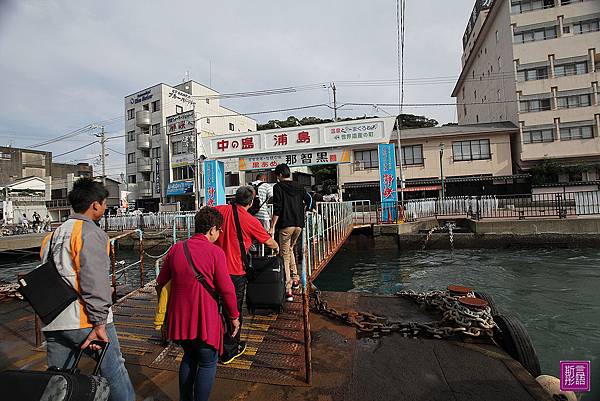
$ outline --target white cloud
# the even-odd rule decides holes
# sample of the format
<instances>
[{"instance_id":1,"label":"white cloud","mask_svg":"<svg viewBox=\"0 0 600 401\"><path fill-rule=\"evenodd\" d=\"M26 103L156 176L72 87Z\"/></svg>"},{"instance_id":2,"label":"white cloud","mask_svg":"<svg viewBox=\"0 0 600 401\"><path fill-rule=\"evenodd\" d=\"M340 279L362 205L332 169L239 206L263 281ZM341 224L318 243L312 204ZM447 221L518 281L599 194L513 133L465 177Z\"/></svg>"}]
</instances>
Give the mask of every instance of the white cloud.
<instances>
[{"instance_id":1,"label":"white cloud","mask_svg":"<svg viewBox=\"0 0 600 401\"><path fill-rule=\"evenodd\" d=\"M3 2L0 11L0 88L0 132L16 146L30 145L41 138L49 138L93 122L123 115L122 100L125 95L160 82L177 84L189 69L193 79L209 85L209 64L212 64L212 87L223 93L346 80L396 79L396 2L392 0L349 1L344 0L289 2L232 0L218 4L206 1L119 1L33 0ZM421 0L407 3L405 62L405 78L457 76L460 70L461 38L474 0ZM231 100L223 104L242 113L329 102L330 96L325 89L292 94ZM338 102L384 103L397 101L397 88L393 86L371 87L343 86L338 86ZM450 95L453 83L440 85L406 86L405 102L452 102ZM445 122L455 120L455 107L406 109ZM331 116L331 111L324 108L292 113L283 113L257 116L260 122L293 114ZM340 111L341 116L374 114L370 107L349 107ZM78 142L61 143L48 148L57 152L89 142L89 135ZM122 120L106 128L114 132L122 132ZM73 154L83 159L86 151ZM123 143L111 147L122 151Z\"/></svg>"}]
</instances>

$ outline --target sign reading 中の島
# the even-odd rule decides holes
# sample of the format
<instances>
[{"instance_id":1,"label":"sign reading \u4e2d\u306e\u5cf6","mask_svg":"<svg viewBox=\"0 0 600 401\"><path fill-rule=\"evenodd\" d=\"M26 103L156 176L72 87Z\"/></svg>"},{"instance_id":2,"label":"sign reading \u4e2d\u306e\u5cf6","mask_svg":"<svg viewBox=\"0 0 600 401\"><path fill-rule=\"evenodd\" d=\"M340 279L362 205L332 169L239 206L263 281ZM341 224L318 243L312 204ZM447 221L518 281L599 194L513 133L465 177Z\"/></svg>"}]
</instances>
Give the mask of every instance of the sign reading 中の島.
<instances>
[{"instance_id":1,"label":"sign reading \u4e2d\u306e\u5cf6","mask_svg":"<svg viewBox=\"0 0 600 401\"><path fill-rule=\"evenodd\" d=\"M295 152L272 154L260 154L239 158L239 170L250 170L274 168L279 164L285 163L290 167L295 167L326 164L350 163L350 151L339 149L320 149L320 150L300 152Z\"/></svg>"},{"instance_id":2,"label":"sign reading \u4e2d\u306e\u5cf6","mask_svg":"<svg viewBox=\"0 0 600 401\"><path fill-rule=\"evenodd\" d=\"M379 144L378 147L380 181L380 192L382 207L382 215L381 217L383 221L396 221L397 187L396 165L395 154L395 144Z\"/></svg>"},{"instance_id":3,"label":"sign reading \u4e2d\u306e\u5cf6","mask_svg":"<svg viewBox=\"0 0 600 401\"><path fill-rule=\"evenodd\" d=\"M229 157L242 157L268 153L283 153L309 151L315 152L319 149L326 148L338 148L345 145L388 143L393 129L395 117L388 117L313 125L242 133L231 135L219 135L203 138L205 152L210 159L217 159Z\"/></svg>"},{"instance_id":4,"label":"sign reading \u4e2d\u306e\u5cf6","mask_svg":"<svg viewBox=\"0 0 600 401\"><path fill-rule=\"evenodd\" d=\"M204 171L205 205L210 206L215 206L225 204L225 178L224 163L216 160L206 160L204 163Z\"/></svg>"}]
</instances>

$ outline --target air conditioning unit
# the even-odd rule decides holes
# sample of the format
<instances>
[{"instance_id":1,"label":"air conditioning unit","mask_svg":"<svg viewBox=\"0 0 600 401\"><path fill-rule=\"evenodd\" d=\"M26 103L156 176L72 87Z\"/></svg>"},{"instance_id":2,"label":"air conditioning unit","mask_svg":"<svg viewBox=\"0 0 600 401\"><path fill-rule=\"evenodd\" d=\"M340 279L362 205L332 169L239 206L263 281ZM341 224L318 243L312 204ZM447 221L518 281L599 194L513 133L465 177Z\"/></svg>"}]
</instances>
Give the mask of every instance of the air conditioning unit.
<instances>
[{"instance_id":1,"label":"air conditioning unit","mask_svg":"<svg viewBox=\"0 0 600 401\"><path fill-rule=\"evenodd\" d=\"M365 170L365 168L364 161L359 160L355 160L354 163L354 171L360 171Z\"/></svg>"}]
</instances>

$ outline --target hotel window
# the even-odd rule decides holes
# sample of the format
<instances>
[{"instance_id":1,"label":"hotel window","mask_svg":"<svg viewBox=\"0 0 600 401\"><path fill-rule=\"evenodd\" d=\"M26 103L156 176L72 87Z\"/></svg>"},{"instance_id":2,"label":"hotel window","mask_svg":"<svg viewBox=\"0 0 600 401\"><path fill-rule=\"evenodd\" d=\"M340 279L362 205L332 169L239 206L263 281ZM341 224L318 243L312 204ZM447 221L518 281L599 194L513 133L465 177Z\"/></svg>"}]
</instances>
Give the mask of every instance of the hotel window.
<instances>
[{"instance_id":1,"label":"hotel window","mask_svg":"<svg viewBox=\"0 0 600 401\"><path fill-rule=\"evenodd\" d=\"M152 102L152 112L156 112L160 110L160 100L155 100L157 101Z\"/></svg>"},{"instance_id":2,"label":"hotel window","mask_svg":"<svg viewBox=\"0 0 600 401\"><path fill-rule=\"evenodd\" d=\"M567 108L586 107L591 105L591 94L585 94L581 95L565 96L557 97L557 108Z\"/></svg>"},{"instance_id":3,"label":"hotel window","mask_svg":"<svg viewBox=\"0 0 600 401\"><path fill-rule=\"evenodd\" d=\"M151 157L154 158L159 158L160 156L160 147L155 147L151 149Z\"/></svg>"},{"instance_id":4,"label":"hotel window","mask_svg":"<svg viewBox=\"0 0 600 401\"><path fill-rule=\"evenodd\" d=\"M177 155L187 153L187 149L185 150L184 151L183 141L179 140L181 141L176 141L171 143L172 149L172 155Z\"/></svg>"},{"instance_id":5,"label":"hotel window","mask_svg":"<svg viewBox=\"0 0 600 401\"><path fill-rule=\"evenodd\" d=\"M555 76L560 77L562 76L579 75L588 73L587 62L583 61L583 62L570 63L557 65L556 64L554 68Z\"/></svg>"},{"instance_id":6,"label":"hotel window","mask_svg":"<svg viewBox=\"0 0 600 401\"><path fill-rule=\"evenodd\" d=\"M194 171L192 167L190 166L184 166L182 167L177 167L172 169L173 175L173 179L174 181L191 179L194 178Z\"/></svg>"},{"instance_id":7,"label":"hotel window","mask_svg":"<svg viewBox=\"0 0 600 401\"><path fill-rule=\"evenodd\" d=\"M525 31L518 33L514 33L514 43L522 43L552 39L557 37L556 26L541 28L533 30Z\"/></svg>"},{"instance_id":8,"label":"hotel window","mask_svg":"<svg viewBox=\"0 0 600 401\"><path fill-rule=\"evenodd\" d=\"M155 124L153 125L152 126L152 135L156 135L160 134L161 130L160 124Z\"/></svg>"},{"instance_id":9,"label":"hotel window","mask_svg":"<svg viewBox=\"0 0 600 401\"><path fill-rule=\"evenodd\" d=\"M378 152L376 148L375 150L355 151L354 154L354 160L357 162L356 165L365 169L374 169L379 167Z\"/></svg>"},{"instance_id":10,"label":"hotel window","mask_svg":"<svg viewBox=\"0 0 600 401\"><path fill-rule=\"evenodd\" d=\"M135 152L133 153L128 153L127 158L127 163L130 164L134 163L135 161Z\"/></svg>"},{"instance_id":11,"label":"hotel window","mask_svg":"<svg viewBox=\"0 0 600 401\"><path fill-rule=\"evenodd\" d=\"M520 112L533 112L551 110L551 99L533 99L535 100L520 101Z\"/></svg>"},{"instance_id":12,"label":"hotel window","mask_svg":"<svg viewBox=\"0 0 600 401\"><path fill-rule=\"evenodd\" d=\"M540 67L538 68L524 69L517 72L517 77L518 81L528 81L539 80L548 78L548 67Z\"/></svg>"},{"instance_id":13,"label":"hotel window","mask_svg":"<svg viewBox=\"0 0 600 401\"><path fill-rule=\"evenodd\" d=\"M135 116L135 110L133 109L128 109L127 112L127 119L130 120L134 118Z\"/></svg>"},{"instance_id":14,"label":"hotel window","mask_svg":"<svg viewBox=\"0 0 600 401\"><path fill-rule=\"evenodd\" d=\"M145 104L141 107L143 107L143 110L148 111L150 110L150 106L149 104Z\"/></svg>"},{"instance_id":15,"label":"hotel window","mask_svg":"<svg viewBox=\"0 0 600 401\"><path fill-rule=\"evenodd\" d=\"M517 14L547 8L551 8L555 6L555 0L524 0L520 1L511 1L511 14Z\"/></svg>"},{"instance_id":16,"label":"hotel window","mask_svg":"<svg viewBox=\"0 0 600 401\"><path fill-rule=\"evenodd\" d=\"M229 129L230 131L234 131L235 129L235 127L233 123L229 123Z\"/></svg>"},{"instance_id":17,"label":"hotel window","mask_svg":"<svg viewBox=\"0 0 600 401\"><path fill-rule=\"evenodd\" d=\"M453 142L452 148L453 150L453 161L461 161L482 160L491 159L490 143L489 139L483 139L479 140L474 140Z\"/></svg>"},{"instance_id":18,"label":"hotel window","mask_svg":"<svg viewBox=\"0 0 600 401\"><path fill-rule=\"evenodd\" d=\"M184 113L183 112L183 107L178 105L176 105L176 114Z\"/></svg>"},{"instance_id":19,"label":"hotel window","mask_svg":"<svg viewBox=\"0 0 600 401\"><path fill-rule=\"evenodd\" d=\"M600 19L595 19L591 20L583 21L573 24L573 30L574 34L579 34L591 32L595 32L600 30Z\"/></svg>"},{"instance_id":20,"label":"hotel window","mask_svg":"<svg viewBox=\"0 0 600 401\"><path fill-rule=\"evenodd\" d=\"M135 131L128 131L127 136L127 141L130 142L135 141Z\"/></svg>"},{"instance_id":21,"label":"hotel window","mask_svg":"<svg viewBox=\"0 0 600 401\"><path fill-rule=\"evenodd\" d=\"M532 143L553 142L554 140L553 129L544 129L542 130L532 130L523 132L523 143L527 144Z\"/></svg>"},{"instance_id":22,"label":"hotel window","mask_svg":"<svg viewBox=\"0 0 600 401\"><path fill-rule=\"evenodd\" d=\"M136 182L136 175L128 175L128 177L127 182L131 184L135 184Z\"/></svg>"},{"instance_id":23,"label":"hotel window","mask_svg":"<svg viewBox=\"0 0 600 401\"><path fill-rule=\"evenodd\" d=\"M407 166L414 165L423 165L424 161L423 156L423 145L413 145L411 146L402 146L402 161L403 165Z\"/></svg>"},{"instance_id":24,"label":"hotel window","mask_svg":"<svg viewBox=\"0 0 600 401\"><path fill-rule=\"evenodd\" d=\"M586 139L593 138L593 125L586 126L566 128L560 128L560 137L561 141L565 140Z\"/></svg>"}]
</instances>

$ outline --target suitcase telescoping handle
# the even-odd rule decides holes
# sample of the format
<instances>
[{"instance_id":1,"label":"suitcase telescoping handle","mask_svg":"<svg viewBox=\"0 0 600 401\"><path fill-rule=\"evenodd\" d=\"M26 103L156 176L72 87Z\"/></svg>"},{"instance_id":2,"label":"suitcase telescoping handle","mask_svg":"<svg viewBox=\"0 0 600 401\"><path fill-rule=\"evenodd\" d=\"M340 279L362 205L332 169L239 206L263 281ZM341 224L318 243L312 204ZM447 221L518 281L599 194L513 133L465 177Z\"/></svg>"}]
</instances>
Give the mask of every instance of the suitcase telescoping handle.
<instances>
[{"instance_id":1,"label":"suitcase telescoping handle","mask_svg":"<svg viewBox=\"0 0 600 401\"><path fill-rule=\"evenodd\" d=\"M98 340L94 340L90 342L90 346L92 343L101 347L97 363L93 371L92 375L97 376L99 373L100 367L110 343ZM85 351L84 349L80 349L77 354L71 370L74 373L78 372L78 365L80 361L82 355Z\"/></svg>"}]
</instances>

